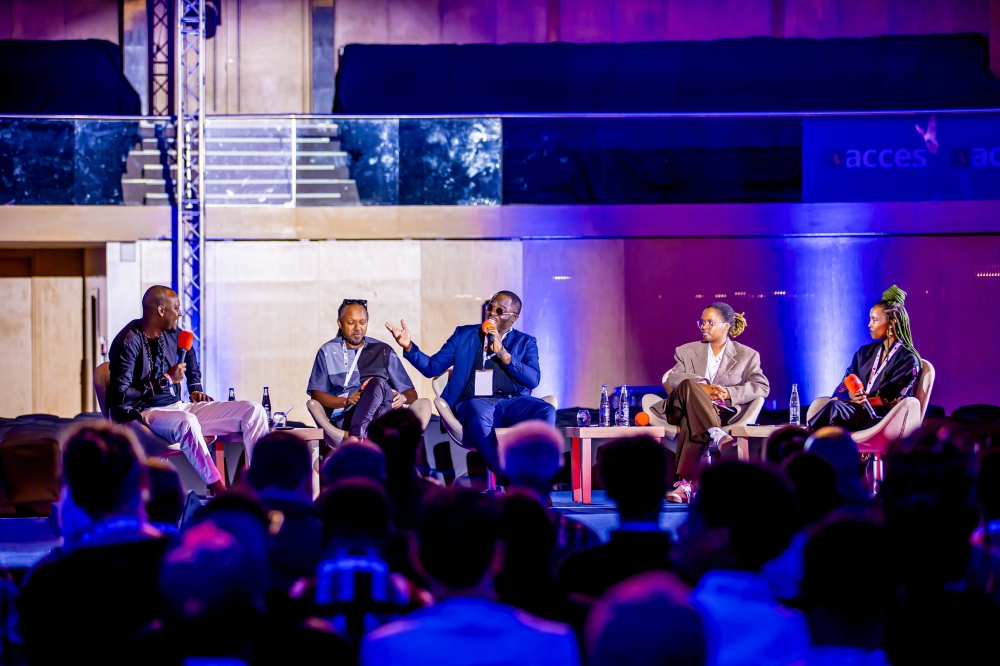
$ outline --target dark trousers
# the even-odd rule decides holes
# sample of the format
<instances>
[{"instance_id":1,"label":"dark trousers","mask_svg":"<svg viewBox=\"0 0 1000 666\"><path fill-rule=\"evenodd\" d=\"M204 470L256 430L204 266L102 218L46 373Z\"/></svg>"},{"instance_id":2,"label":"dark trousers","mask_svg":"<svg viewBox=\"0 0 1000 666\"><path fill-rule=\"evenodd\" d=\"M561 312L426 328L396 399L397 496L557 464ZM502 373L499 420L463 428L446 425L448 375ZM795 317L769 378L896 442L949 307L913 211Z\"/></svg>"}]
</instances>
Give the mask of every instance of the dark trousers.
<instances>
[{"instance_id":1,"label":"dark trousers","mask_svg":"<svg viewBox=\"0 0 1000 666\"><path fill-rule=\"evenodd\" d=\"M471 398L456 405L456 416L464 428L463 448L475 448L483 457L490 470L497 474L501 471L498 454L498 445L495 428L512 426L528 420L542 420L554 427L556 412L554 407L540 399L528 396L520 396L511 398Z\"/></svg>"},{"instance_id":2,"label":"dark trousers","mask_svg":"<svg viewBox=\"0 0 1000 666\"><path fill-rule=\"evenodd\" d=\"M864 406L857 404L834 399L825 404L821 410L809 421L808 426L811 431L827 426L839 426L851 432L863 430L873 426L877 421L871 418Z\"/></svg>"},{"instance_id":3,"label":"dark trousers","mask_svg":"<svg viewBox=\"0 0 1000 666\"><path fill-rule=\"evenodd\" d=\"M682 479L692 480L696 477L701 459L708 447L711 440L708 432L711 427L722 427L723 422L715 405L697 381L690 379L681 382L669 396L665 416L668 423L679 427L677 442L677 476Z\"/></svg>"},{"instance_id":4,"label":"dark trousers","mask_svg":"<svg viewBox=\"0 0 1000 666\"><path fill-rule=\"evenodd\" d=\"M339 418L334 421L334 425L347 431L349 435L361 438L366 438L369 424L383 414L391 410L393 391L386 380L375 377L370 379L362 392L359 400L352 409L345 411Z\"/></svg>"}]
</instances>

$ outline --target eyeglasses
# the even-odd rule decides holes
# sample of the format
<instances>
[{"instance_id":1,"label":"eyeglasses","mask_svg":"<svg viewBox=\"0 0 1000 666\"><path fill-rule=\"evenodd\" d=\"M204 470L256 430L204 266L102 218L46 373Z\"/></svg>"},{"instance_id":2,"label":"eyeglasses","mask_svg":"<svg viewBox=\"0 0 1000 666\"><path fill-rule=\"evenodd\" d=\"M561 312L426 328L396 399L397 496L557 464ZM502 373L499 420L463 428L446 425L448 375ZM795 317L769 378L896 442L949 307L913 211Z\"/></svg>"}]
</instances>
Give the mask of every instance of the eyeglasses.
<instances>
[{"instance_id":1,"label":"eyeglasses","mask_svg":"<svg viewBox=\"0 0 1000 666\"><path fill-rule=\"evenodd\" d=\"M503 308L499 306L495 306L491 303L486 306L486 314L494 314L499 317L503 318L512 317L520 313L514 312L505 312Z\"/></svg>"},{"instance_id":2,"label":"eyeglasses","mask_svg":"<svg viewBox=\"0 0 1000 666\"><path fill-rule=\"evenodd\" d=\"M725 323L726 322L706 321L699 320L695 323L698 329L709 328Z\"/></svg>"},{"instance_id":3,"label":"eyeglasses","mask_svg":"<svg viewBox=\"0 0 1000 666\"><path fill-rule=\"evenodd\" d=\"M367 308L367 300L363 299L344 299L342 302L341 307L353 305L359 305Z\"/></svg>"}]
</instances>

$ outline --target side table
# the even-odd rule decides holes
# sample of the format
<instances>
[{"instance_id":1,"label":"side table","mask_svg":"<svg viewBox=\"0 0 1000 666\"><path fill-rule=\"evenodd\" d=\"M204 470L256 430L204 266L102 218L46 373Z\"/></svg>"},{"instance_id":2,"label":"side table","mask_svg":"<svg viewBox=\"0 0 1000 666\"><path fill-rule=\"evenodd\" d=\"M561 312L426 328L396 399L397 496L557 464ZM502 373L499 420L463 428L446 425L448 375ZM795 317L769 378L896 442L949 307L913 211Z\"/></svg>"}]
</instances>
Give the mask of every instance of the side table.
<instances>
[{"instance_id":1,"label":"side table","mask_svg":"<svg viewBox=\"0 0 1000 666\"><path fill-rule=\"evenodd\" d=\"M648 436L661 441L665 436L665 429L661 426L615 426L607 427L596 426L592 427L566 427L566 434L572 440L571 457L571 473L574 501L590 505L592 501L592 472L591 468L592 448L592 439L616 439L626 437Z\"/></svg>"},{"instance_id":2,"label":"side table","mask_svg":"<svg viewBox=\"0 0 1000 666\"><path fill-rule=\"evenodd\" d=\"M739 461L749 461L750 457L749 452L749 439L768 439L780 426L769 425L765 426L759 425L735 425L722 428L726 431L736 440ZM761 458L765 457L766 453L764 445L761 448Z\"/></svg>"},{"instance_id":3,"label":"side table","mask_svg":"<svg viewBox=\"0 0 1000 666\"><path fill-rule=\"evenodd\" d=\"M290 428L270 431L291 434L306 442L309 448L310 454L312 473L312 490L314 499L319 496L320 488L320 478L319 474L320 456L320 446L324 440L324 432L320 427Z\"/></svg>"}]
</instances>

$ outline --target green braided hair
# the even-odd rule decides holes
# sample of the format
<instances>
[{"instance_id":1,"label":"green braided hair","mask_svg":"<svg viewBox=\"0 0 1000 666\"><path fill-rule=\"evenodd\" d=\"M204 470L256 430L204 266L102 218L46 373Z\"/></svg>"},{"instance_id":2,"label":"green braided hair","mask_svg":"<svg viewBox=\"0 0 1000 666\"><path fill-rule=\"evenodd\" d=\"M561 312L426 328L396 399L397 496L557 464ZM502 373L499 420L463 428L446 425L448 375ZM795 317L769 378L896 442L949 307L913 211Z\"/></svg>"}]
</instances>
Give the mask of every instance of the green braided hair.
<instances>
[{"instance_id":1,"label":"green braided hair","mask_svg":"<svg viewBox=\"0 0 1000 666\"><path fill-rule=\"evenodd\" d=\"M895 337L910 351L916 355L919 361L920 356L913 345L909 314L904 305L906 292L893 285L883 292L881 299L875 306L881 307L888 320L890 329Z\"/></svg>"}]
</instances>

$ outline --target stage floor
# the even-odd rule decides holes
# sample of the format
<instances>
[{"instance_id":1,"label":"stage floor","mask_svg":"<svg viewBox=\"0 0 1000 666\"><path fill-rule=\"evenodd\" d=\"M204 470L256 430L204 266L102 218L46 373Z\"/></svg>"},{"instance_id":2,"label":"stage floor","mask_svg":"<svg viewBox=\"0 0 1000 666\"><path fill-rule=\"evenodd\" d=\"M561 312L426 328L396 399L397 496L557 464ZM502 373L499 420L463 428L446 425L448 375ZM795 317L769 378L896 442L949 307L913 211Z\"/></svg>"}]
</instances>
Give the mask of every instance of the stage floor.
<instances>
[{"instance_id":1,"label":"stage floor","mask_svg":"<svg viewBox=\"0 0 1000 666\"><path fill-rule=\"evenodd\" d=\"M54 548L61 545L62 539L56 536L48 518L0 518L0 568L21 569L30 567ZM613 502L607 499L605 491L593 491L592 505L584 505L573 502L571 491L551 492L553 507L565 515L586 524L596 531L603 541L608 540L618 521ZM665 502L660 517L660 527L676 535L676 531L686 518L689 510L686 505L669 504Z\"/></svg>"}]
</instances>

